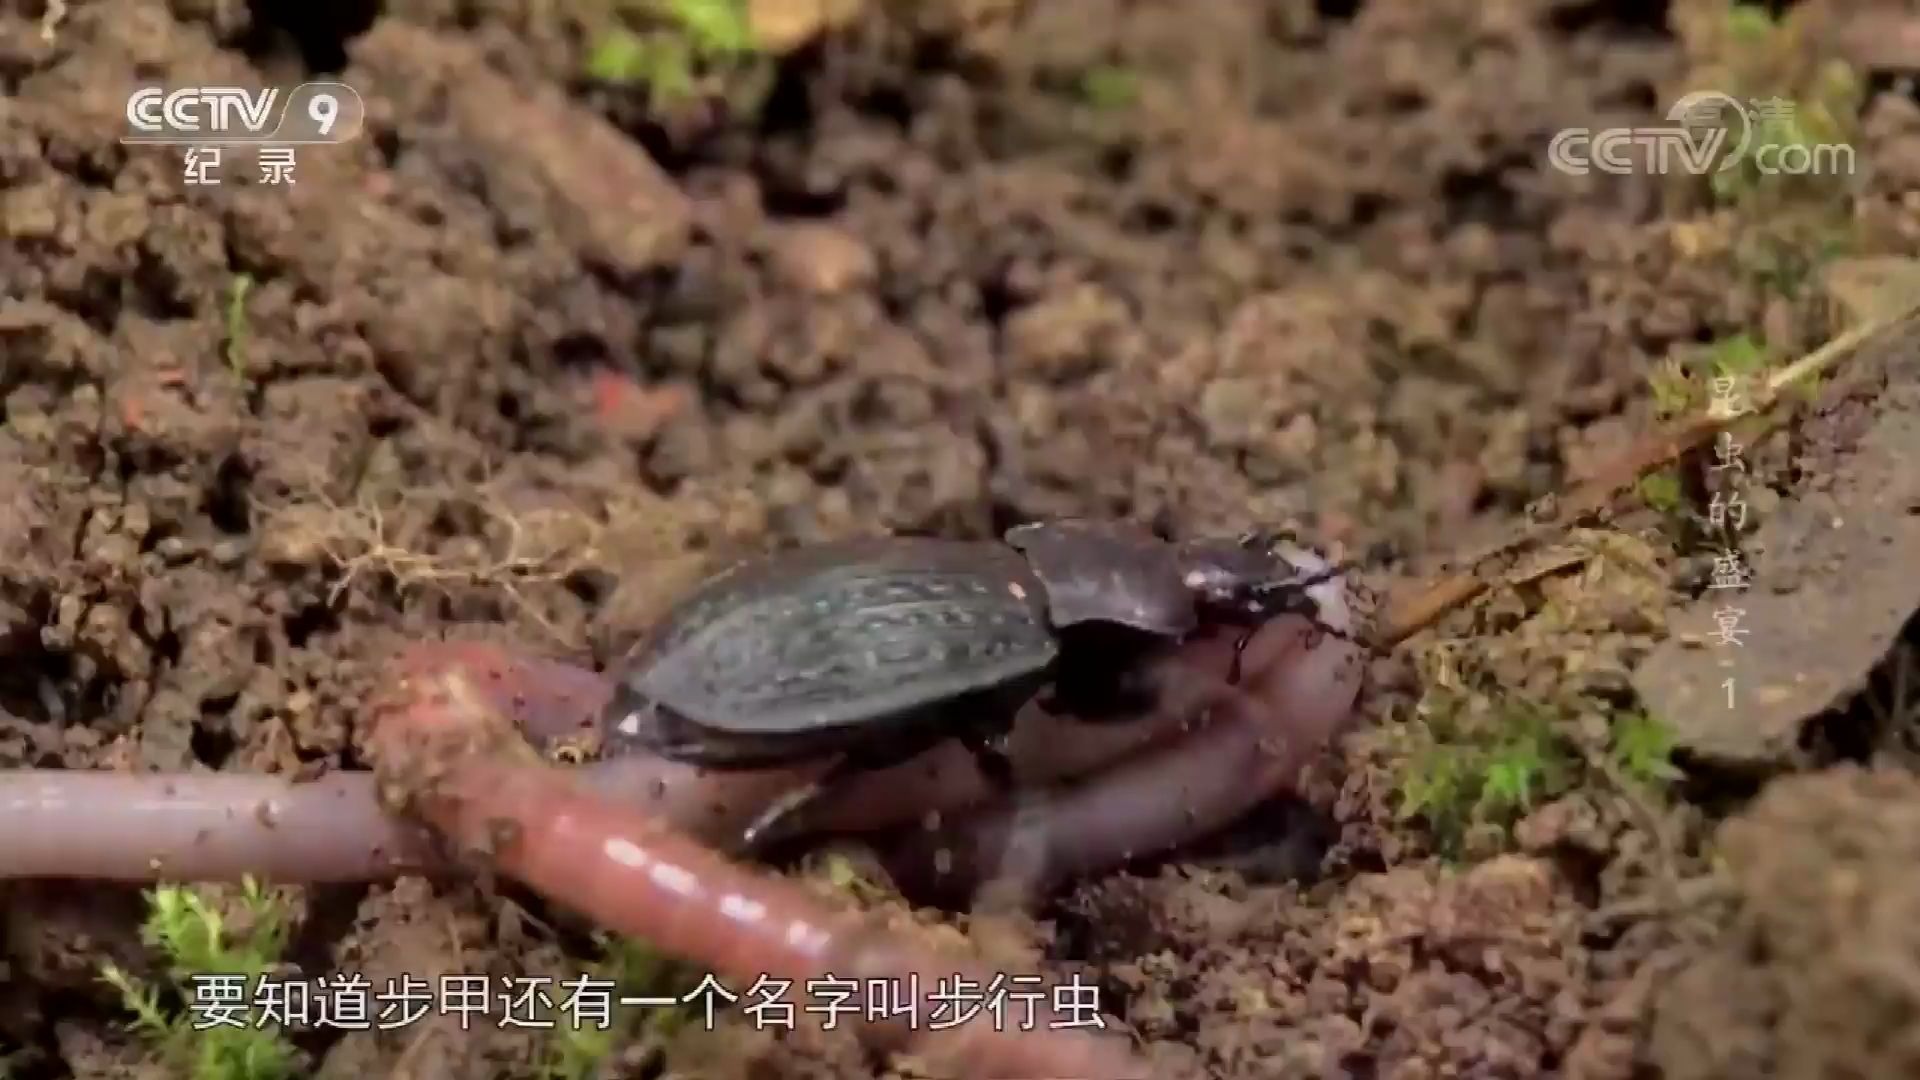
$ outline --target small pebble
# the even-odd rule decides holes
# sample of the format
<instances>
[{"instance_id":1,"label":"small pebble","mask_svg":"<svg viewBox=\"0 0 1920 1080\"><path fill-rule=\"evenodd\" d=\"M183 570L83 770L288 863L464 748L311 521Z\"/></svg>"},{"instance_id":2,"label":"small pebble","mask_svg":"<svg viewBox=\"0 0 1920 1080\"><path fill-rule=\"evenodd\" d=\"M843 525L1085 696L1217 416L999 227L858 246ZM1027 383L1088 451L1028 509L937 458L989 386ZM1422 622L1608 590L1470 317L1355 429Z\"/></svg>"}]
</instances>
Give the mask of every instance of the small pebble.
<instances>
[{"instance_id":1,"label":"small pebble","mask_svg":"<svg viewBox=\"0 0 1920 1080\"><path fill-rule=\"evenodd\" d=\"M871 250L851 234L832 226L821 224L791 225L777 232L770 253L771 263L779 275L794 286L817 295L830 295L844 292L870 281L877 272L877 262Z\"/></svg>"}]
</instances>

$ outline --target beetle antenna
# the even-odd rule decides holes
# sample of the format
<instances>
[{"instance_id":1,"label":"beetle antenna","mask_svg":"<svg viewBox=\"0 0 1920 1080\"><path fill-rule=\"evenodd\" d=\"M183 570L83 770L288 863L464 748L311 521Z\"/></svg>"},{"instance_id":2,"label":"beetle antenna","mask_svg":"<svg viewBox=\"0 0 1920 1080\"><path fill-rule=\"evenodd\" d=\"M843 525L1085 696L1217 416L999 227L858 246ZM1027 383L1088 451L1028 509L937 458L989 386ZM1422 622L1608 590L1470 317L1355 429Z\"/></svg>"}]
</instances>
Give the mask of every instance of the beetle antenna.
<instances>
[{"instance_id":1,"label":"beetle antenna","mask_svg":"<svg viewBox=\"0 0 1920 1080\"><path fill-rule=\"evenodd\" d=\"M1310 596L1310 590L1316 586L1341 577L1357 568L1353 561L1343 561L1303 579L1261 583L1252 587L1253 595L1263 601L1275 596L1283 597L1283 601L1269 612L1270 617L1286 614L1298 615L1307 619L1316 631L1347 641L1356 640L1353 634L1327 624L1320 616L1317 602Z\"/></svg>"},{"instance_id":2,"label":"beetle antenna","mask_svg":"<svg viewBox=\"0 0 1920 1080\"><path fill-rule=\"evenodd\" d=\"M1288 614L1297 615L1309 621L1311 634L1329 636L1348 642L1358 641L1352 633L1332 626L1320 616L1318 604L1310 595L1310 590L1316 586L1343 576L1355 568L1353 561L1343 561L1303 579L1261 582L1248 588L1256 607L1261 607L1272 598L1277 596L1282 598L1278 605L1263 612L1267 620ZM1229 685L1237 684L1241 678L1244 653L1255 635L1257 629L1249 628L1236 636L1228 676Z\"/></svg>"}]
</instances>

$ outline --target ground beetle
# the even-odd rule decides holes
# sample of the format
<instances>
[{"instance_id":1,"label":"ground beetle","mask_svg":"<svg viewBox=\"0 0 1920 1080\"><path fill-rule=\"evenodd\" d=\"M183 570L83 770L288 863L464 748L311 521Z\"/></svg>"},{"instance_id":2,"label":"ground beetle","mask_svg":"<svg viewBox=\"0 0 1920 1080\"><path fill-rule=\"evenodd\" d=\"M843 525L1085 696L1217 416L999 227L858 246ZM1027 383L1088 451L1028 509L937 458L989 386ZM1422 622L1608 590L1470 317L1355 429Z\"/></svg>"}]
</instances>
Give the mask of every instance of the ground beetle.
<instances>
[{"instance_id":1,"label":"ground beetle","mask_svg":"<svg viewBox=\"0 0 1920 1080\"><path fill-rule=\"evenodd\" d=\"M714 578L673 609L631 659L606 714L603 734L608 752L639 748L677 761L724 769L772 767L837 756L823 778L780 799L746 830L742 845L756 848L807 802L850 773L896 764L950 737L971 748L990 782L1009 786L1012 772L999 746L1020 706L1050 685L1047 708L1089 719L1120 715L1143 704L1136 661L1145 650L1211 626L1241 627L1241 646L1263 622L1286 612L1317 618L1308 589L1340 571L1303 575L1280 554L1283 538L1270 534L1176 543L1123 523L1063 521L1014 527L1000 542L897 537L838 542L746 562Z\"/></svg>"}]
</instances>

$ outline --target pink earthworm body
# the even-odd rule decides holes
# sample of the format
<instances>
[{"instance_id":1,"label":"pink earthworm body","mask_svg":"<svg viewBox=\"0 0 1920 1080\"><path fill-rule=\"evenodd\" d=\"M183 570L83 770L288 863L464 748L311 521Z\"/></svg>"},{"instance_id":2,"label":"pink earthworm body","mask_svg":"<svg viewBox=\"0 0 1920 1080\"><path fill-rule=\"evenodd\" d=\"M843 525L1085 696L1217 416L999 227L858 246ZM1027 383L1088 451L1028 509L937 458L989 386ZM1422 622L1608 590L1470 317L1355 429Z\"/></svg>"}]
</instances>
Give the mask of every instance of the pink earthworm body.
<instances>
[{"instance_id":1,"label":"pink earthworm body","mask_svg":"<svg viewBox=\"0 0 1920 1080\"><path fill-rule=\"evenodd\" d=\"M667 821L580 789L562 768L515 760L516 734L503 745L488 732L489 723L510 730L463 673L450 672L411 680L378 735L383 773L423 770L426 780L400 779L410 806L466 854L615 931L655 941L718 975L740 980L772 979L813 992L815 980L828 977L864 986L880 980L912 996L916 1016L937 1016L939 988L958 976L985 987L990 977L969 961L945 956L911 936L827 904L791 881L731 860ZM1145 1080L1147 1070L1119 1037L1059 1027L1057 1014L1042 1008L1030 1024L967 1023L926 1031L900 1014L859 1025L861 1038L878 1050L910 1052L947 1074L986 1080L1069 1077Z\"/></svg>"}]
</instances>

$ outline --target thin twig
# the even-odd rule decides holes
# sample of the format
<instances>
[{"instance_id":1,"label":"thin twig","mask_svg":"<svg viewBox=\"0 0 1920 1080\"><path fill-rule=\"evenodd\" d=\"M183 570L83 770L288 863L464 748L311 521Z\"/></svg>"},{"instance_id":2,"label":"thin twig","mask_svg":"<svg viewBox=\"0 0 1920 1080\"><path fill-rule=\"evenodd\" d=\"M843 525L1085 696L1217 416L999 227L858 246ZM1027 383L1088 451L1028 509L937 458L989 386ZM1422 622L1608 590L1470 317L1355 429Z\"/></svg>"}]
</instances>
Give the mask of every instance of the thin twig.
<instances>
[{"instance_id":1,"label":"thin twig","mask_svg":"<svg viewBox=\"0 0 1920 1080\"><path fill-rule=\"evenodd\" d=\"M1578 526L1600 520L1619 497L1646 475L1672 463L1749 418L1760 418L1766 428L1778 421L1786 390L1831 368L1885 330L1910 328L1920 314L1920 302L1914 302L1895 315L1863 323L1771 375L1750 395L1746 407L1725 412L1707 409L1641 439L1565 495L1549 495L1528 507L1529 524L1516 536L1471 559L1464 568L1416 588L1410 596L1389 603L1387 614L1367 641L1378 651L1388 651L1488 591L1516 566L1522 556Z\"/></svg>"}]
</instances>

